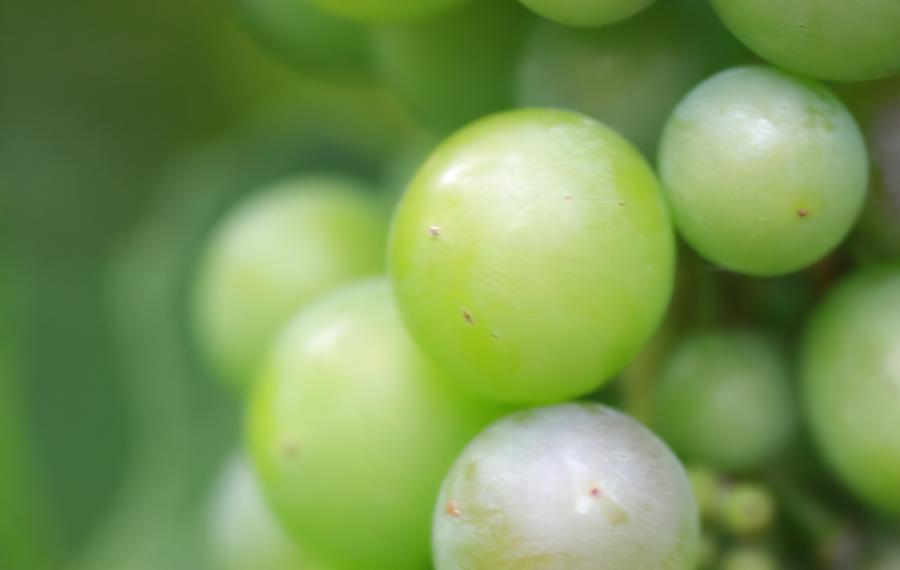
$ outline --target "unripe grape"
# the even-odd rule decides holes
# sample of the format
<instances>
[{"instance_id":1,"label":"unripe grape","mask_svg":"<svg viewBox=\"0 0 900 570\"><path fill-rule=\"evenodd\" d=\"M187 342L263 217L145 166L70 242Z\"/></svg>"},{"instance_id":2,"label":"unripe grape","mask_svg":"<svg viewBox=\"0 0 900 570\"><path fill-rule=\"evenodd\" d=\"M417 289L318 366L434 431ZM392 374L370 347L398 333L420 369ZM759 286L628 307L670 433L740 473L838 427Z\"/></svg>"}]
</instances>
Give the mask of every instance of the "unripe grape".
<instances>
[{"instance_id":1,"label":"unripe grape","mask_svg":"<svg viewBox=\"0 0 900 570\"><path fill-rule=\"evenodd\" d=\"M776 509L775 500L770 491L762 485L754 483L741 483L723 493L719 510L719 518L726 530L738 536L751 536L768 529L773 522Z\"/></svg>"},{"instance_id":2,"label":"unripe grape","mask_svg":"<svg viewBox=\"0 0 900 570\"><path fill-rule=\"evenodd\" d=\"M821 79L840 81L858 81L890 76L900 71L900 4L894 0L797 0L713 0L713 4L726 26L743 42L762 57L783 68Z\"/></svg>"},{"instance_id":3,"label":"unripe grape","mask_svg":"<svg viewBox=\"0 0 900 570\"><path fill-rule=\"evenodd\" d=\"M727 554L723 559L721 566L721 570L778 570L779 566L777 561L770 553L763 549L756 547L740 547Z\"/></svg>"},{"instance_id":4,"label":"unripe grape","mask_svg":"<svg viewBox=\"0 0 900 570\"><path fill-rule=\"evenodd\" d=\"M627 19L650 6L655 0L519 0L526 6L541 16L565 25L585 27L605 26Z\"/></svg>"},{"instance_id":5,"label":"unripe grape","mask_svg":"<svg viewBox=\"0 0 900 570\"><path fill-rule=\"evenodd\" d=\"M209 516L211 553L215 570L324 570L324 566L316 565L302 556L299 550L287 536L265 502L255 474L242 452L232 457L221 473L212 497Z\"/></svg>"},{"instance_id":6,"label":"unripe grape","mask_svg":"<svg viewBox=\"0 0 900 570\"><path fill-rule=\"evenodd\" d=\"M827 460L850 489L876 509L900 516L900 379L900 266L873 268L859 272L837 285L819 308L809 328L803 355L805 406L812 431Z\"/></svg>"},{"instance_id":7,"label":"unripe grape","mask_svg":"<svg viewBox=\"0 0 900 570\"><path fill-rule=\"evenodd\" d=\"M709 74L737 62L744 50L721 27L707 24L701 16L689 11L682 3L702 4L702 0L678 0L678 2L663 2L626 23L597 29L575 29L545 21L537 24L528 36L521 63L517 95L520 106L540 106L564 108L585 113L613 128L644 152L654 154L666 119L679 100Z\"/></svg>"},{"instance_id":8,"label":"unripe grape","mask_svg":"<svg viewBox=\"0 0 900 570\"><path fill-rule=\"evenodd\" d=\"M492 424L462 452L443 484L434 515L435 567L439 570L490 570L508 568L587 570L687 570L693 567L698 545L699 528L697 506L683 467L660 439L630 417L594 402L562 405L519 412Z\"/></svg>"},{"instance_id":9,"label":"unripe grape","mask_svg":"<svg viewBox=\"0 0 900 570\"><path fill-rule=\"evenodd\" d=\"M798 270L822 258L844 238L858 218L865 195L869 164L863 138L854 120L838 98L820 84L767 67L753 66L727 70L698 85L677 107L666 126L660 148L660 173L677 228L688 243L704 257L729 269L753 275L775 275Z\"/></svg>"},{"instance_id":10,"label":"unripe grape","mask_svg":"<svg viewBox=\"0 0 900 570\"><path fill-rule=\"evenodd\" d=\"M463 129L438 147L415 177L394 216L389 254L391 273L402 314L415 339L435 362L480 395L500 401L531 403L559 401L590 392L624 367L653 333L667 305L673 281L674 242L666 211L654 175L643 159L626 141L604 126L580 114L556 110L538 109L508 112L485 118Z\"/></svg>"},{"instance_id":11,"label":"unripe grape","mask_svg":"<svg viewBox=\"0 0 900 570\"><path fill-rule=\"evenodd\" d=\"M233 0L248 30L259 43L292 65L303 71L309 71L329 77L363 77L369 69L369 56L367 52L368 35L363 26L328 13L313 5L310 0Z\"/></svg>"},{"instance_id":12,"label":"unripe grape","mask_svg":"<svg viewBox=\"0 0 900 570\"><path fill-rule=\"evenodd\" d=\"M315 4L326 10L342 17L369 22L389 22L408 21L438 16L473 0L310 0Z\"/></svg>"},{"instance_id":13,"label":"unripe grape","mask_svg":"<svg viewBox=\"0 0 900 570\"><path fill-rule=\"evenodd\" d=\"M382 278L352 285L325 297L299 313L277 340L254 394L249 420L251 449L267 498L290 535L314 557L343 570L422 570L430 559L429 542L431 512L442 479L457 454L478 431L506 410L473 399L447 384L411 341L396 311L388 283Z\"/></svg>"},{"instance_id":14,"label":"unripe grape","mask_svg":"<svg viewBox=\"0 0 900 570\"><path fill-rule=\"evenodd\" d=\"M749 469L760 467L786 446L791 435L794 422L793 403L788 383L787 364L772 340L760 334L741 330L724 329L686 336L673 350L664 363L656 405L654 424L669 444L685 458L723 469Z\"/></svg>"},{"instance_id":15,"label":"unripe grape","mask_svg":"<svg viewBox=\"0 0 900 570\"><path fill-rule=\"evenodd\" d=\"M387 86L408 106L413 115L426 125L442 132L453 130L474 119L512 106L514 96L515 70L528 21L526 12L517 3L506 0L481 0L443 17L425 21L381 26L375 31L373 49L377 70Z\"/></svg>"},{"instance_id":16,"label":"unripe grape","mask_svg":"<svg viewBox=\"0 0 900 570\"><path fill-rule=\"evenodd\" d=\"M359 277L378 273L382 267L386 220L374 194L357 181L339 176L312 175L282 181L251 196L237 206L212 235L203 258L195 294L195 310L201 342L220 377L234 388L244 390L250 385L263 352L285 322L299 308L335 286Z\"/></svg>"}]
</instances>

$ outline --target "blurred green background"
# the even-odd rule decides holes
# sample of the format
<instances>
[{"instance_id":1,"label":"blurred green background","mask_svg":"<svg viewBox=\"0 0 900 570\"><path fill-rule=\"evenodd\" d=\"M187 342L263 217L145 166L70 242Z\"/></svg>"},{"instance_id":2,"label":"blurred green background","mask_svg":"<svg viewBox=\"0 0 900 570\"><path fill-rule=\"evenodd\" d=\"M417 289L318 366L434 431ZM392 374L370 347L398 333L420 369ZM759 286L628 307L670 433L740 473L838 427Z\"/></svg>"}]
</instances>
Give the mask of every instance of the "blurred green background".
<instances>
[{"instance_id":1,"label":"blurred green background","mask_svg":"<svg viewBox=\"0 0 900 570\"><path fill-rule=\"evenodd\" d=\"M202 569L207 564L199 535L206 490L216 469L238 440L238 407L208 379L190 351L183 306L193 249L213 219L232 199L258 182L299 169L334 165L376 176L380 159L410 126L379 92L369 87L331 86L304 77L263 54L245 34L228 3L220 0L84 0L68 1L0 0L0 362L0 568L7 570L57 568Z\"/></svg>"}]
</instances>

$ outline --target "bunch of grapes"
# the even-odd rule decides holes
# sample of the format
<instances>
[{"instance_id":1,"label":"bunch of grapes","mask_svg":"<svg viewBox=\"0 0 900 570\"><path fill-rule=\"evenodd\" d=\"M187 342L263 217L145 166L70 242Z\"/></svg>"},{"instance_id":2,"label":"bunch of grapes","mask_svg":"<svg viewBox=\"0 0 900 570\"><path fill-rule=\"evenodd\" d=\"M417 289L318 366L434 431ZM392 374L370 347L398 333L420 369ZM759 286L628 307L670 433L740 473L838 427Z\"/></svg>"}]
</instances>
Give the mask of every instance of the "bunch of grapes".
<instances>
[{"instance_id":1,"label":"bunch of grapes","mask_svg":"<svg viewBox=\"0 0 900 570\"><path fill-rule=\"evenodd\" d=\"M246 403L246 453L233 460L216 492L210 530L222 569L366 570L619 570L897 568L900 512L900 79L900 2L893 0L532 0L236 0L239 14L257 41L300 72L340 85L378 86L403 112L409 131L390 160L375 161L374 176L344 167L304 168L260 185L230 208L208 235L195 269L192 305L196 339L217 377Z\"/></svg>"}]
</instances>

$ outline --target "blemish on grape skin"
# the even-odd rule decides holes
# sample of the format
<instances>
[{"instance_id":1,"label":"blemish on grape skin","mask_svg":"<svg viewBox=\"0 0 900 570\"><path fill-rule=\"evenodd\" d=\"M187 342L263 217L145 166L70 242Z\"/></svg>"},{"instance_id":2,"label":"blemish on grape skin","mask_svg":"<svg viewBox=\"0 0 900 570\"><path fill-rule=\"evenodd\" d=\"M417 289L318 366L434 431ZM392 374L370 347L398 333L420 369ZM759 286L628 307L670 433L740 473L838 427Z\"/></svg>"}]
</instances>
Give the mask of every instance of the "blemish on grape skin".
<instances>
[{"instance_id":1,"label":"blemish on grape skin","mask_svg":"<svg viewBox=\"0 0 900 570\"><path fill-rule=\"evenodd\" d=\"M573 197L570 195L565 195L564 198L566 200L572 200Z\"/></svg>"},{"instance_id":2,"label":"blemish on grape skin","mask_svg":"<svg viewBox=\"0 0 900 570\"><path fill-rule=\"evenodd\" d=\"M464 321L470 325L474 325L475 323L473 316L464 308L462 308L462 314Z\"/></svg>"},{"instance_id":3,"label":"blemish on grape skin","mask_svg":"<svg viewBox=\"0 0 900 570\"><path fill-rule=\"evenodd\" d=\"M445 512L450 516L456 518L461 517L461 511L457 502L451 499L447 503L445 508Z\"/></svg>"},{"instance_id":4,"label":"blemish on grape skin","mask_svg":"<svg viewBox=\"0 0 900 570\"><path fill-rule=\"evenodd\" d=\"M593 487L590 491L590 495L595 498L599 498L601 495L601 490L597 487Z\"/></svg>"},{"instance_id":5,"label":"blemish on grape skin","mask_svg":"<svg viewBox=\"0 0 900 570\"><path fill-rule=\"evenodd\" d=\"M809 216L810 212L803 208L797 209L797 213L798 217L802 218L806 218Z\"/></svg>"},{"instance_id":6,"label":"blemish on grape skin","mask_svg":"<svg viewBox=\"0 0 900 570\"><path fill-rule=\"evenodd\" d=\"M435 225L428 227L428 235L432 238L436 238L440 236L441 232L440 227Z\"/></svg>"},{"instance_id":7,"label":"blemish on grape skin","mask_svg":"<svg viewBox=\"0 0 900 570\"><path fill-rule=\"evenodd\" d=\"M492 339L499 340L500 336L495 333L491 332L490 335Z\"/></svg>"},{"instance_id":8,"label":"blemish on grape skin","mask_svg":"<svg viewBox=\"0 0 900 570\"><path fill-rule=\"evenodd\" d=\"M294 442L285 442L282 446L282 450L285 456L291 459L296 458L299 450L298 445Z\"/></svg>"}]
</instances>

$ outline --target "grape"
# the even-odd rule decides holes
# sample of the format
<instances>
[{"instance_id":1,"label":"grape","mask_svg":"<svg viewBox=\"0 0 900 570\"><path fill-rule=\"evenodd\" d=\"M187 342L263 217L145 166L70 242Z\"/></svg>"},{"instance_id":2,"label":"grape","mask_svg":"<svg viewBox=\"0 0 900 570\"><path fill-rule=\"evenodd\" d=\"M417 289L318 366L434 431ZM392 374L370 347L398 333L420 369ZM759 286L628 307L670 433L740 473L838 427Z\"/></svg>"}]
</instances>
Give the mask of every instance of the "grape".
<instances>
[{"instance_id":1,"label":"grape","mask_svg":"<svg viewBox=\"0 0 900 570\"><path fill-rule=\"evenodd\" d=\"M787 365L773 342L763 335L746 331L725 329L685 337L674 349L665 362L656 403L655 424L659 432L676 451L684 457L722 469L751 469L761 466L784 448L790 438L794 421L791 395L789 390Z\"/></svg>"},{"instance_id":2,"label":"grape","mask_svg":"<svg viewBox=\"0 0 900 570\"><path fill-rule=\"evenodd\" d=\"M666 119L681 97L707 75L736 59L738 51L734 43L720 37L693 14L687 16L684 5L664 3L622 25L594 30L576 30L547 22L540 23L530 35L522 61L518 92L519 103L528 106L554 106L580 111L606 123L646 152L653 152ZM715 49L710 49L709 41L714 42Z\"/></svg>"},{"instance_id":3,"label":"grape","mask_svg":"<svg viewBox=\"0 0 900 570\"><path fill-rule=\"evenodd\" d=\"M198 332L204 347L220 376L233 387L244 390L250 384L262 353L285 320L298 308L336 285L358 277L377 273L382 267L385 225L382 212L374 196L358 181L334 175L308 175L279 182L248 198L223 221L210 240L202 262L195 299Z\"/></svg>"},{"instance_id":4,"label":"grape","mask_svg":"<svg viewBox=\"0 0 900 570\"><path fill-rule=\"evenodd\" d=\"M418 22L383 26L375 33L374 52L377 67L385 82L411 110L427 124L443 131L452 130L476 118L512 106L515 68L527 21L527 14L514 2L507 0L480 0L440 19Z\"/></svg>"},{"instance_id":5,"label":"grape","mask_svg":"<svg viewBox=\"0 0 900 570\"><path fill-rule=\"evenodd\" d=\"M500 401L531 403L558 401L588 393L625 366L654 331L666 307L673 282L674 247L668 219L654 175L640 155L613 131L577 113L539 109L507 112L477 121L441 144L414 178L393 219L389 259L395 290L406 323L426 353L461 382L483 396Z\"/></svg>"},{"instance_id":6,"label":"grape","mask_svg":"<svg viewBox=\"0 0 900 570\"><path fill-rule=\"evenodd\" d=\"M856 221L865 196L868 172L866 149L857 125L839 100L822 85L767 67L753 66L726 70L696 87L678 106L666 125L660 147L660 172L677 227L686 241L704 257L729 269L753 275L777 275L797 270L820 259L842 240Z\"/></svg>"},{"instance_id":7,"label":"grape","mask_svg":"<svg viewBox=\"0 0 900 570\"><path fill-rule=\"evenodd\" d=\"M348 18L370 22L387 22L408 21L436 16L472 1L473 0L310 0L315 4L337 15Z\"/></svg>"},{"instance_id":8,"label":"grape","mask_svg":"<svg viewBox=\"0 0 900 570\"><path fill-rule=\"evenodd\" d=\"M749 483L743 483L727 491L722 499L719 516L726 530L738 536L751 536L766 530L771 526L775 516L775 499L767 488L759 484Z\"/></svg>"},{"instance_id":9,"label":"grape","mask_svg":"<svg viewBox=\"0 0 900 570\"><path fill-rule=\"evenodd\" d=\"M721 570L777 570L779 566L770 553L758 547L742 547L736 549L728 554L724 559L721 566Z\"/></svg>"},{"instance_id":10,"label":"grape","mask_svg":"<svg viewBox=\"0 0 900 570\"><path fill-rule=\"evenodd\" d=\"M900 4L895 0L794 0L787 2L780 0L713 0L713 4L726 26L745 44L764 58L781 67L816 78L839 81L858 81L888 76L900 71Z\"/></svg>"},{"instance_id":11,"label":"grape","mask_svg":"<svg viewBox=\"0 0 900 570\"><path fill-rule=\"evenodd\" d=\"M313 564L300 554L299 550L290 540L272 514L262 495L256 477L243 453L238 453L230 460L221 473L211 501L209 517L209 525L211 553L217 570L310 570L323 567Z\"/></svg>"},{"instance_id":12,"label":"grape","mask_svg":"<svg viewBox=\"0 0 900 570\"><path fill-rule=\"evenodd\" d=\"M317 72L330 77L360 77L365 75L369 68L369 59L366 32L361 25L332 15L312 5L309 0L234 0L242 18L249 31L259 43L301 70Z\"/></svg>"},{"instance_id":13,"label":"grape","mask_svg":"<svg viewBox=\"0 0 900 570\"><path fill-rule=\"evenodd\" d=\"M811 427L821 449L835 471L854 492L877 509L900 514L900 384L900 266L872 268L855 274L832 290L810 324L803 355L804 402Z\"/></svg>"},{"instance_id":14,"label":"grape","mask_svg":"<svg viewBox=\"0 0 900 570\"><path fill-rule=\"evenodd\" d=\"M519 412L497 422L479 435L456 461L442 487L434 515L433 539L436 570L487 570L507 568L586 570L685 570L692 568L698 545L699 528L697 506L682 466L661 440L630 417L596 403L562 405Z\"/></svg>"},{"instance_id":15,"label":"grape","mask_svg":"<svg viewBox=\"0 0 900 570\"><path fill-rule=\"evenodd\" d=\"M377 279L350 286L308 307L290 323L274 347L255 392L249 417L251 450L267 497L292 537L312 555L343 570L380 568L421 570L429 559L430 514L443 477L456 455L479 430L507 410L475 400L449 386L412 343L397 312L386 279Z\"/></svg>"},{"instance_id":16,"label":"grape","mask_svg":"<svg viewBox=\"0 0 900 570\"><path fill-rule=\"evenodd\" d=\"M565 25L589 27L609 25L629 18L651 5L655 0L519 0L526 6L541 16Z\"/></svg>"}]
</instances>

